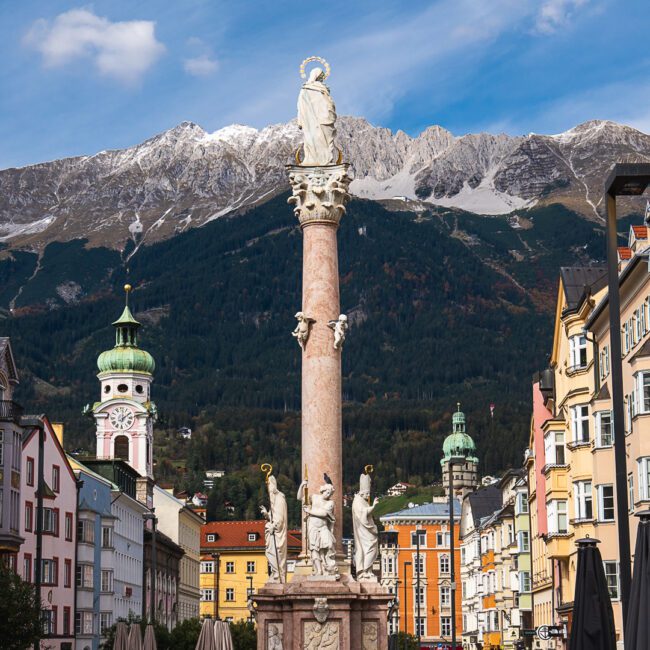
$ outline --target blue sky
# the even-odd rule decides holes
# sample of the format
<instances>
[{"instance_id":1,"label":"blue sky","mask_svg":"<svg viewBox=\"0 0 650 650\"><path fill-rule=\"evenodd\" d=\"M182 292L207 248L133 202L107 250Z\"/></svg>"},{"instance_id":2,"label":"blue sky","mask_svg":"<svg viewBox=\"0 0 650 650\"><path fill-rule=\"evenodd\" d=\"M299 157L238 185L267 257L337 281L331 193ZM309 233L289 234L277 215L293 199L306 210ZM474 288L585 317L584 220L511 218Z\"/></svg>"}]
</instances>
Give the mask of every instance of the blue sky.
<instances>
[{"instance_id":1,"label":"blue sky","mask_svg":"<svg viewBox=\"0 0 650 650\"><path fill-rule=\"evenodd\" d=\"M300 81L297 68L304 57L320 54L333 66L329 83L340 114L362 115L375 124L415 135L428 125L439 124L457 134L484 130L511 133L557 133L589 119L614 119L650 132L650 14L645 0L398 0L305 2L234 0L98 0L89 4L57 0L0 0L0 168L129 146L188 119L211 131L234 122L260 127L293 118Z\"/></svg>"}]
</instances>

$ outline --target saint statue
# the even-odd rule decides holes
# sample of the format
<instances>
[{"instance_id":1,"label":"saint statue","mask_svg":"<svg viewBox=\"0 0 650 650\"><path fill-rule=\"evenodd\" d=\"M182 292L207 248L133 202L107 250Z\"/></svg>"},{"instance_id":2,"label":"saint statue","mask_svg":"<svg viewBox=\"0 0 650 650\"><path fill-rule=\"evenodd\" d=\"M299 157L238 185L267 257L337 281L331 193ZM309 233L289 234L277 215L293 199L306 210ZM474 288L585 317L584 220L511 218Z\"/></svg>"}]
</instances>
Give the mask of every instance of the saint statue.
<instances>
[{"instance_id":1,"label":"saint statue","mask_svg":"<svg viewBox=\"0 0 650 650\"><path fill-rule=\"evenodd\" d=\"M353 501L352 510L353 525L355 548L355 563L357 580L377 581L372 569L373 565L378 555L378 530L371 513L378 502L376 498L371 506L369 503L371 487L371 481L369 473L365 473L360 476L360 488Z\"/></svg>"},{"instance_id":2,"label":"saint statue","mask_svg":"<svg viewBox=\"0 0 650 650\"><path fill-rule=\"evenodd\" d=\"M307 80L303 85L298 98L298 114L297 121L299 128L303 130L304 142L303 148L304 155L301 165L308 166L316 166L337 164L338 152L334 144L334 139L336 135L336 110L328 88L324 82L326 76L322 68L316 67L311 70Z\"/></svg>"},{"instance_id":3,"label":"saint statue","mask_svg":"<svg viewBox=\"0 0 650 650\"><path fill-rule=\"evenodd\" d=\"M265 553L271 572L269 582L275 582L286 583L287 561L287 505L285 495L278 489L276 480L273 475L269 475L267 481L270 503L270 511L263 506L259 508L266 520L265 527L265 542L266 548Z\"/></svg>"},{"instance_id":4,"label":"saint statue","mask_svg":"<svg viewBox=\"0 0 650 650\"><path fill-rule=\"evenodd\" d=\"M297 498L303 502L303 510L307 516L307 546L312 562L314 575L335 575L338 571L335 558L335 540L333 532L335 519L334 514L334 503L332 499L334 487L325 475L326 483L320 487L319 494L311 495L311 503L305 503L304 498L307 481L303 480L299 488Z\"/></svg>"}]
</instances>

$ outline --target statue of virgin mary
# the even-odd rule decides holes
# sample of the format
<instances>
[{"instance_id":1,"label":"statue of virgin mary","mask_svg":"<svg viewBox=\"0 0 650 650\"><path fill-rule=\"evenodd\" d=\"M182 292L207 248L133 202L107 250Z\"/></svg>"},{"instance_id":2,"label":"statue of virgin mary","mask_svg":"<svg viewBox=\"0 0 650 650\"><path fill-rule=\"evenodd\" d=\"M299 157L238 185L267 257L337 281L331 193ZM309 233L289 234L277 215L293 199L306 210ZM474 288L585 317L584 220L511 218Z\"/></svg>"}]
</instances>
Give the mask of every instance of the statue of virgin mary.
<instances>
[{"instance_id":1,"label":"statue of virgin mary","mask_svg":"<svg viewBox=\"0 0 650 650\"><path fill-rule=\"evenodd\" d=\"M315 67L311 71L307 80L303 85L298 98L298 126L302 129L304 138L304 155L301 165L308 166L318 166L335 164L339 155L333 141L336 135L336 110L328 88L323 81L326 75L321 68Z\"/></svg>"}]
</instances>

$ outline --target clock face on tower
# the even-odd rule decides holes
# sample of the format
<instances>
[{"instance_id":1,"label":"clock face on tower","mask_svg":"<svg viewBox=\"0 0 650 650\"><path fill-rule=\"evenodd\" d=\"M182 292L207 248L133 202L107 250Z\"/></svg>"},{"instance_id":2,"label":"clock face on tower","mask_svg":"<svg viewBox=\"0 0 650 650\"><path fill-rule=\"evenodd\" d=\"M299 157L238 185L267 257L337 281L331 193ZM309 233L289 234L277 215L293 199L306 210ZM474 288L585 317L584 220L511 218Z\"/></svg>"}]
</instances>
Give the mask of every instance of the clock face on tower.
<instances>
[{"instance_id":1,"label":"clock face on tower","mask_svg":"<svg viewBox=\"0 0 650 650\"><path fill-rule=\"evenodd\" d=\"M112 410L110 417L110 421L114 428L118 430L127 430L133 425L135 417L133 412L130 408L123 406L119 406Z\"/></svg>"}]
</instances>

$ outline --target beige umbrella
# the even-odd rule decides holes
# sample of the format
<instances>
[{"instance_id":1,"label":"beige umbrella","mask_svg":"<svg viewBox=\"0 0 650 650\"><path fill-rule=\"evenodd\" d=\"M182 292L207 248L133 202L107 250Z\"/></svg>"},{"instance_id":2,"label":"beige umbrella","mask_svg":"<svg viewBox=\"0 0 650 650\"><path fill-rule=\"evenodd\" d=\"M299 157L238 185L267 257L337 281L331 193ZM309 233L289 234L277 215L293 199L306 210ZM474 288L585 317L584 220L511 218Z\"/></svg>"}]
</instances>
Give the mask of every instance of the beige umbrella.
<instances>
[{"instance_id":1,"label":"beige umbrella","mask_svg":"<svg viewBox=\"0 0 650 650\"><path fill-rule=\"evenodd\" d=\"M195 650L216 650L218 646L216 645L215 638L215 627L211 618L204 619L200 634L196 645Z\"/></svg>"},{"instance_id":2,"label":"beige umbrella","mask_svg":"<svg viewBox=\"0 0 650 650\"><path fill-rule=\"evenodd\" d=\"M229 623L225 621L215 621L215 633L214 633L216 644L216 650L233 650L233 647Z\"/></svg>"},{"instance_id":3,"label":"beige umbrella","mask_svg":"<svg viewBox=\"0 0 650 650\"><path fill-rule=\"evenodd\" d=\"M128 644L129 642L129 637L128 628L125 622L119 621L116 626L116 632L113 650L129 650Z\"/></svg>"},{"instance_id":4,"label":"beige umbrella","mask_svg":"<svg viewBox=\"0 0 650 650\"><path fill-rule=\"evenodd\" d=\"M152 624L147 624L144 637L144 650L157 650L157 647L154 630Z\"/></svg>"},{"instance_id":5,"label":"beige umbrella","mask_svg":"<svg viewBox=\"0 0 650 650\"><path fill-rule=\"evenodd\" d=\"M128 642L128 650L143 650L143 644L141 630L139 623L133 623L130 627Z\"/></svg>"}]
</instances>

